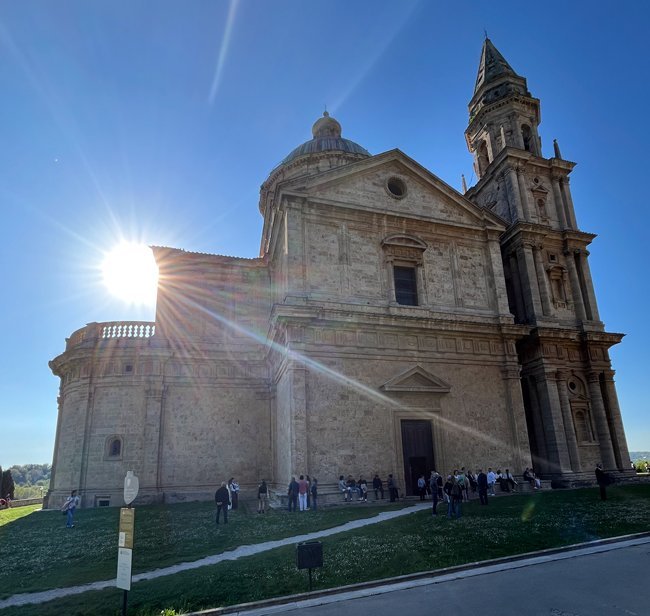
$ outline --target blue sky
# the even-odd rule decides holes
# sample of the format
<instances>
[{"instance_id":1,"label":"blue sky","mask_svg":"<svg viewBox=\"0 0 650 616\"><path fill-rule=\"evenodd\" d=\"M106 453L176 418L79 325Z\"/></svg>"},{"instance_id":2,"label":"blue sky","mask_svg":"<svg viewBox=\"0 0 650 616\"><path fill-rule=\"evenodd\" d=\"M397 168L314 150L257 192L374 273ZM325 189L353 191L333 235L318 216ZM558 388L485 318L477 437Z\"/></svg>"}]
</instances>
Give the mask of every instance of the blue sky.
<instances>
[{"instance_id":1,"label":"blue sky","mask_svg":"<svg viewBox=\"0 0 650 616\"><path fill-rule=\"evenodd\" d=\"M311 125L326 107L343 124L343 134L375 154L397 147L458 189L462 172L473 183L472 161L463 136L485 30L542 104L541 132L545 156L552 154L552 139L557 137L564 157L578 163L571 184L580 228L599 235L592 245L590 259L601 315L609 330L628 334L612 355L630 449L650 450L645 367L650 338L645 322L649 302L645 222L647 161L644 111L649 99L650 9L640 2L548 2L532 6L520 2L348 1L93 1L69 1L62 4L42 1L5 3L0 18L0 143L0 197L3 237L0 247L2 350L0 357L0 465L51 462L56 422L58 383L47 362L64 350L65 338L90 321L153 319L153 308L131 307L110 296L100 281L102 256L122 239L197 251L251 257L258 255L262 220L257 207L260 183L291 149L310 138Z\"/></svg>"}]
</instances>

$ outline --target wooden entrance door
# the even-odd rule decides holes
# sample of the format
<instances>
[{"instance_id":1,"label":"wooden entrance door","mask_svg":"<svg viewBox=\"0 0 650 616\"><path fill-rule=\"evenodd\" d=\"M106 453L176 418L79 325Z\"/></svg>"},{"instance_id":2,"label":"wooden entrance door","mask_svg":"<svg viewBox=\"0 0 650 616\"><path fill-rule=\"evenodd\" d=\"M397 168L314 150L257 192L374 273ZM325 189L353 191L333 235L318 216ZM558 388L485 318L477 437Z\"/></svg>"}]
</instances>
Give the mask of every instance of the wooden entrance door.
<instances>
[{"instance_id":1,"label":"wooden entrance door","mask_svg":"<svg viewBox=\"0 0 650 616\"><path fill-rule=\"evenodd\" d=\"M401 429L404 467L405 495L414 495L418 494L417 481L422 474L427 481L430 473L434 468L434 456L431 423L425 420L401 420Z\"/></svg>"}]
</instances>

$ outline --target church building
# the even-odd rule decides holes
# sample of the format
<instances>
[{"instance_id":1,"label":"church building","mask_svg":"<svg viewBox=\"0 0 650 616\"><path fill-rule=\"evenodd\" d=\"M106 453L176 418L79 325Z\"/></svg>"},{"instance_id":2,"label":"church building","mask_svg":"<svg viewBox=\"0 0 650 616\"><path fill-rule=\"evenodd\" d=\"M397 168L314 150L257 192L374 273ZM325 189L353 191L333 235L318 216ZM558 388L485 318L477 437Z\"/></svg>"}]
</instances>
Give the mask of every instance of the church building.
<instances>
[{"instance_id":1,"label":"church building","mask_svg":"<svg viewBox=\"0 0 650 616\"><path fill-rule=\"evenodd\" d=\"M339 475L395 477L402 492L415 494L417 477L434 469L445 474L458 467L508 468L518 475L528 466L558 487L591 482L596 462L623 477L630 463L608 350L624 336L606 331L599 315L588 259L593 234L579 230L568 180L575 163L563 159L556 142L552 157L544 158L539 135L540 103L488 38L483 45L465 138L475 161L477 184L459 193L398 148L375 155L342 136L341 124L326 113L312 125L312 138L289 153L262 184L259 205L264 221L259 258L247 259L154 246L159 276L155 322L91 323L73 333L49 367L61 380L49 504L56 507L72 489L79 489L84 507L121 505L125 472L133 470L141 482L138 503L210 499L219 483L234 475L249 496L263 477L281 495L293 475L317 476L322 493L333 492Z\"/></svg>"}]
</instances>

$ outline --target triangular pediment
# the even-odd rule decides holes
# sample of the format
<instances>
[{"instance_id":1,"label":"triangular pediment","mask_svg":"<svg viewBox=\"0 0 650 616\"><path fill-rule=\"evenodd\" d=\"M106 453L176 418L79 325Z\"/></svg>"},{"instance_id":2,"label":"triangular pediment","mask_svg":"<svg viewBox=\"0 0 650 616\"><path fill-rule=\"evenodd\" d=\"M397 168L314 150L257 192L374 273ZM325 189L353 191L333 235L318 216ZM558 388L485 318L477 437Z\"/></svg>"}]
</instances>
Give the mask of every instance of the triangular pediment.
<instances>
[{"instance_id":1,"label":"triangular pediment","mask_svg":"<svg viewBox=\"0 0 650 616\"><path fill-rule=\"evenodd\" d=\"M310 201L400 215L412 216L433 221L476 228L490 228L502 231L507 227L497 215L471 202L459 192L400 151L392 150L381 154L311 176L297 178L286 183L281 190L291 193L298 193ZM391 191L394 181L405 189L401 196Z\"/></svg>"},{"instance_id":2,"label":"triangular pediment","mask_svg":"<svg viewBox=\"0 0 650 616\"><path fill-rule=\"evenodd\" d=\"M389 392L435 393L449 393L451 386L447 382L427 371L420 366L416 366L395 377L382 385L379 389Z\"/></svg>"}]
</instances>

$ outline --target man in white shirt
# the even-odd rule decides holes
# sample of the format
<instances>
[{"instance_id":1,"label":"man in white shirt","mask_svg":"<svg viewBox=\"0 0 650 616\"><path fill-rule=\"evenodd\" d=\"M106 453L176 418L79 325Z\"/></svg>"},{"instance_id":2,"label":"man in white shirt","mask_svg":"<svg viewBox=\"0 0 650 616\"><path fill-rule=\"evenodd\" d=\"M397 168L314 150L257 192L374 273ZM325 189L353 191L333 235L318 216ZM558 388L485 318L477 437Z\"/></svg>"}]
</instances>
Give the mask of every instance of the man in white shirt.
<instances>
[{"instance_id":1,"label":"man in white shirt","mask_svg":"<svg viewBox=\"0 0 650 616\"><path fill-rule=\"evenodd\" d=\"M489 466L487 476L488 489L489 495L494 496L495 496L494 488L496 481L496 475L493 470Z\"/></svg>"}]
</instances>

